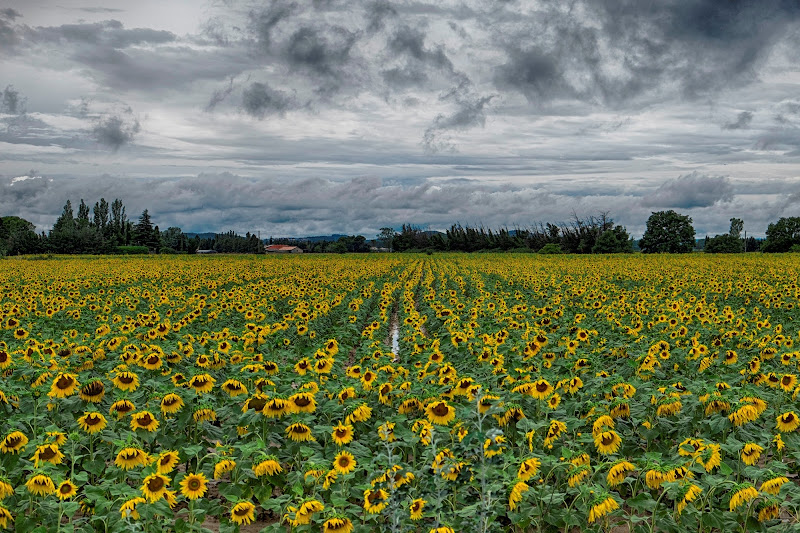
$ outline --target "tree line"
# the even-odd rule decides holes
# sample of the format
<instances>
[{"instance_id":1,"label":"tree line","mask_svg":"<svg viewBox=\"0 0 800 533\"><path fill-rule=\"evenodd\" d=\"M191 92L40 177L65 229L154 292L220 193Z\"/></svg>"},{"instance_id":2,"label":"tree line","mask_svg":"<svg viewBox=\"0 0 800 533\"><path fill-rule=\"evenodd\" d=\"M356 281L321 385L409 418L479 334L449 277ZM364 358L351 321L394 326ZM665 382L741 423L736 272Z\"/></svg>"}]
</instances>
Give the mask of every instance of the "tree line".
<instances>
[{"instance_id":1,"label":"tree line","mask_svg":"<svg viewBox=\"0 0 800 533\"><path fill-rule=\"evenodd\" d=\"M697 242L691 217L670 210L651 213L642 239L635 241L625 227L614 222L607 213L581 218L574 214L567 223L540 223L528 228L499 229L454 225L444 232L429 231L412 224L404 224L399 232L385 226L372 242L360 235L342 236L336 240L270 239L269 244L292 244L312 253L364 253L374 250L399 252L444 251L474 252L493 251L588 254L629 253L636 251L647 253L685 253L700 249L707 253L774 252L800 252L800 217L783 217L768 226L765 239L743 238L744 220L732 217L729 232ZM238 235L234 232L188 236L177 226L161 231L152 221L146 208L135 223L129 219L122 201L117 198L110 204L102 197L91 209L81 198L76 215L69 199L50 232L37 234L33 224L17 216L0 217L0 256L44 253L75 254L195 253L199 250L212 250L223 253L264 253L264 244L256 234Z\"/></svg>"},{"instance_id":2,"label":"tree line","mask_svg":"<svg viewBox=\"0 0 800 533\"><path fill-rule=\"evenodd\" d=\"M143 211L136 222L129 219L122 201L118 198L109 203L103 197L91 208L81 198L76 215L70 200L67 200L60 215L49 232L36 233L34 224L17 216L0 217L0 256L47 253L68 254L137 254L160 253L165 254L184 253L193 254L199 249L209 249L219 252L244 253L264 253L263 245L255 234L237 235L232 231L215 235L211 238L185 235L180 227L170 227L163 231L153 224L148 209Z\"/></svg>"}]
</instances>

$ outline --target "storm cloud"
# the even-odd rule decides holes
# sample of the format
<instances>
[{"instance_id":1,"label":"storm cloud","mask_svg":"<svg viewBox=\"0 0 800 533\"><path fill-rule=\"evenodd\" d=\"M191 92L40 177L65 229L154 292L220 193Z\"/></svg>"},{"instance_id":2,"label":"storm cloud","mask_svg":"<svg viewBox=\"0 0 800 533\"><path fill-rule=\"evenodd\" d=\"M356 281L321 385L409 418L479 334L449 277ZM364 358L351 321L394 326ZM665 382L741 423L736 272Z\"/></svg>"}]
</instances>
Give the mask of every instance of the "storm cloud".
<instances>
[{"instance_id":1,"label":"storm cloud","mask_svg":"<svg viewBox=\"0 0 800 533\"><path fill-rule=\"evenodd\" d=\"M172 206L157 204L167 223L212 230L203 218L241 229L276 227L284 234L371 231L386 225L421 222L440 230L455 221L499 225L607 212L637 233L651 209L683 209L698 223L698 232L724 233L732 216L765 222L792 209L800 161L800 106L792 80L799 76L800 4L789 0L678 0L643 2L634 0L399 2L380 0L329 1L229 0L202 5L186 0L165 3L157 13L123 0L109 0L100 6L65 7L55 2L9 1L0 12L0 63L3 74L0 108L0 180L24 176L34 164L43 178L14 182L14 198L30 189L36 198L65 196L78 186L104 190L106 182L135 199L143 182L179 199ZM38 214L45 209L34 201L18 204ZM265 224L259 225L259 206L264 206Z\"/></svg>"}]
</instances>

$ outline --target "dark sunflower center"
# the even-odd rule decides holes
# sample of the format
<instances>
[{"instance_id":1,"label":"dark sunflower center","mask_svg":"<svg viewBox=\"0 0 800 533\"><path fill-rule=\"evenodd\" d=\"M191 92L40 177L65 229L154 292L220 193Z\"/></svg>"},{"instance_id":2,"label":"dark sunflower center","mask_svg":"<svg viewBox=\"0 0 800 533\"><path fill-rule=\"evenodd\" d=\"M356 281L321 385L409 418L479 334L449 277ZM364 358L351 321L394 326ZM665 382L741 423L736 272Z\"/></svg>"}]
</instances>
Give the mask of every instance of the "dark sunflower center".
<instances>
[{"instance_id":1,"label":"dark sunflower center","mask_svg":"<svg viewBox=\"0 0 800 533\"><path fill-rule=\"evenodd\" d=\"M783 385L789 386L792 382L792 378L789 376L784 376L781 381Z\"/></svg>"},{"instance_id":2,"label":"dark sunflower center","mask_svg":"<svg viewBox=\"0 0 800 533\"><path fill-rule=\"evenodd\" d=\"M6 439L6 443L8 447L13 448L14 448L21 443L21 438L17 436L15 436Z\"/></svg>"},{"instance_id":3,"label":"dark sunflower center","mask_svg":"<svg viewBox=\"0 0 800 533\"><path fill-rule=\"evenodd\" d=\"M118 380L122 383L126 385L130 384L134 382L134 378L131 376L125 375L118 377Z\"/></svg>"},{"instance_id":4,"label":"dark sunflower center","mask_svg":"<svg viewBox=\"0 0 800 533\"><path fill-rule=\"evenodd\" d=\"M56 451L51 447L46 448L40 452L39 457L42 460L47 461L53 458L57 455Z\"/></svg>"},{"instance_id":5,"label":"dark sunflower center","mask_svg":"<svg viewBox=\"0 0 800 533\"><path fill-rule=\"evenodd\" d=\"M311 402L309 398L305 397L299 397L294 400L295 405L299 407L305 407L311 404Z\"/></svg>"},{"instance_id":6,"label":"dark sunflower center","mask_svg":"<svg viewBox=\"0 0 800 533\"><path fill-rule=\"evenodd\" d=\"M438 403L437 405L433 407L432 412L437 416L442 417L448 414L449 410L447 405L443 403Z\"/></svg>"},{"instance_id":7,"label":"dark sunflower center","mask_svg":"<svg viewBox=\"0 0 800 533\"><path fill-rule=\"evenodd\" d=\"M308 432L307 428L303 426L295 426L292 428L292 432L295 433L299 434L303 434Z\"/></svg>"},{"instance_id":8,"label":"dark sunflower center","mask_svg":"<svg viewBox=\"0 0 800 533\"><path fill-rule=\"evenodd\" d=\"M249 514L250 509L247 507L241 507L234 509L234 514L237 516L245 516Z\"/></svg>"},{"instance_id":9,"label":"dark sunflower center","mask_svg":"<svg viewBox=\"0 0 800 533\"><path fill-rule=\"evenodd\" d=\"M350 459L345 456L346 457L341 457L339 460L339 466L343 468L345 468L349 466L350 464Z\"/></svg>"},{"instance_id":10,"label":"dark sunflower center","mask_svg":"<svg viewBox=\"0 0 800 533\"><path fill-rule=\"evenodd\" d=\"M158 363L160 359L159 358L159 357L155 355L151 355L147 360L147 363L151 365L154 365Z\"/></svg>"},{"instance_id":11,"label":"dark sunflower center","mask_svg":"<svg viewBox=\"0 0 800 533\"><path fill-rule=\"evenodd\" d=\"M613 436L609 435L605 435L601 438L601 442L604 446L608 446L611 445L614 441L614 440Z\"/></svg>"},{"instance_id":12,"label":"dark sunflower center","mask_svg":"<svg viewBox=\"0 0 800 533\"><path fill-rule=\"evenodd\" d=\"M385 395L389 393L391 389L392 388L387 385L386 385L382 387L380 391L380 394Z\"/></svg>"},{"instance_id":13,"label":"dark sunflower center","mask_svg":"<svg viewBox=\"0 0 800 533\"><path fill-rule=\"evenodd\" d=\"M67 389L73 385L75 381L71 376L61 376L57 381L56 386L60 389Z\"/></svg>"},{"instance_id":14,"label":"dark sunflower center","mask_svg":"<svg viewBox=\"0 0 800 533\"><path fill-rule=\"evenodd\" d=\"M167 466L171 461L172 457L169 455L168 455L161 458L160 463L161 466Z\"/></svg>"},{"instance_id":15,"label":"dark sunflower center","mask_svg":"<svg viewBox=\"0 0 800 533\"><path fill-rule=\"evenodd\" d=\"M195 491L201 488L201 483L199 479L193 478L191 478L187 485L190 490Z\"/></svg>"},{"instance_id":16,"label":"dark sunflower center","mask_svg":"<svg viewBox=\"0 0 800 533\"><path fill-rule=\"evenodd\" d=\"M146 414L138 418L138 423L143 426L147 426L151 424L153 421L152 417L148 414Z\"/></svg>"},{"instance_id":17,"label":"dark sunflower center","mask_svg":"<svg viewBox=\"0 0 800 533\"><path fill-rule=\"evenodd\" d=\"M95 415L91 414L93 415L87 415L85 419L85 421L86 425L91 426L97 425L97 424L101 423L101 419Z\"/></svg>"},{"instance_id":18,"label":"dark sunflower center","mask_svg":"<svg viewBox=\"0 0 800 533\"><path fill-rule=\"evenodd\" d=\"M249 403L249 407L256 410L261 410L267 405L266 400L259 398L251 399ZM284 407L278 402L271 402L270 407L271 410L280 410Z\"/></svg>"},{"instance_id":19,"label":"dark sunflower center","mask_svg":"<svg viewBox=\"0 0 800 533\"><path fill-rule=\"evenodd\" d=\"M178 398L172 396L168 396L163 400L163 404L168 407L174 405L178 402Z\"/></svg>"},{"instance_id":20,"label":"dark sunflower center","mask_svg":"<svg viewBox=\"0 0 800 533\"><path fill-rule=\"evenodd\" d=\"M159 491L164 488L164 482L162 478L157 477L148 481L147 485L148 491L155 492Z\"/></svg>"},{"instance_id":21,"label":"dark sunflower center","mask_svg":"<svg viewBox=\"0 0 800 533\"><path fill-rule=\"evenodd\" d=\"M62 486L61 485L60 490L61 494L68 494L71 492L72 488L70 485L66 484Z\"/></svg>"},{"instance_id":22,"label":"dark sunflower center","mask_svg":"<svg viewBox=\"0 0 800 533\"><path fill-rule=\"evenodd\" d=\"M793 413L787 413L782 416L782 419L784 423L790 423L794 421L795 417Z\"/></svg>"},{"instance_id":23,"label":"dark sunflower center","mask_svg":"<svg viewBox=\"0 0 800 533\"><path fill-rule=\"evenodd\" d=\"M4 351L0 351L0 363L5 363L9 358L8 354Z\"/></svg>"},{"instance_id":24,"label":"dark sunflower center","mask_svg":"<svg viewBox=\"0 0 800 533\"><path fill-rule=\"evenodd\" d=\"M335 432L337 438L343 438L347 436L348 432L347 430L339 429L338 428Z\"/></svg>"}]
</instances>

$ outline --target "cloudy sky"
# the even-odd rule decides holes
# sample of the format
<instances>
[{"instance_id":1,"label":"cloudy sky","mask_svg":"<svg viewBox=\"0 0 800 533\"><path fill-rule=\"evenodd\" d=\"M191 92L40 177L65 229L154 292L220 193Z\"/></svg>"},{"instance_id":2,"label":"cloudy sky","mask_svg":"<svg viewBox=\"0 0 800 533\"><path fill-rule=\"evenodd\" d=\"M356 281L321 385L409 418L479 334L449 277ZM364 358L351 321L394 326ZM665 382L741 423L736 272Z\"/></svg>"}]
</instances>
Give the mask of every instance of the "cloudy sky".
<instances>
[{"instance_id":1,"label":"cloudy sky","mask_svg":"<svg viewBox=\"0 0 800 533\"><path fill-rule=\"evenodd\" d=\"M134 218L146 207L160 228L176 225L187 231L261 231L262 236L357 233L372 237L380 227L410 223L442 230L455 223L514 227L607 213L638 238L651 212L670 208L692 217L698 236L727 232L729 217L743 217L748 234L763 235L769 221L800 214L800 5L797 0L406 0L136 0L5 0L0 9L0 215L19 215L48 231L68 197L71 201L121 198Z\"/></svg>"}]
</instances>

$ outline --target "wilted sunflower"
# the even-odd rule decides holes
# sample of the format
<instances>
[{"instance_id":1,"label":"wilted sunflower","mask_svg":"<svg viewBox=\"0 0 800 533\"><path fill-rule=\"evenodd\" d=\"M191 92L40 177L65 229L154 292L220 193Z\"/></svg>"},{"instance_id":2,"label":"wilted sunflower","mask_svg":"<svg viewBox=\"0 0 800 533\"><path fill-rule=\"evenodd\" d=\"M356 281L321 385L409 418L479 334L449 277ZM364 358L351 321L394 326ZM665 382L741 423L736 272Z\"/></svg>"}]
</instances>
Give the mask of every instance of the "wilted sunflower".
<instances>
[{"instance_id":1,"label":"wilted sunflower","mask_svg":"<svg viewBox=\"0 0 800 533\"><path fill-rule=\"evenodd\" d=\"M126 399L122 399L117 401L113 403L109 409L110 414L114 413L119 418L129 413L135 409L135 404L131 401Z\"/></svg>"},{"instance_id":2,"label":"wilted sunflower","mask_svg":"<svg viewBox=\"0 0 800 533\"><path fill-rule=\"evenodd\" d=\"M225 381L221 387L230 397L235 397L239 395L246 394L248 393L247 389L245 385L239 381L234 379L229 379Z\"/></svg>"},{"instance_id":3,"label":"wilted sunflower","mask_svg":"<svg viewBox=\"0 0 800 533\"><path fill-rule=\"evenodd\" d=\"M364 422L370 419L372 415L372 410L366 403L362 403L357 407L347 416L345 420L345 424L352 424L352 422Z\"/></svg>"},{"instance_id":4,"label":"wilted sunflower","mask_svg":"<svg viewBox=\"0 0 800 533\"><path fill-rule=\"evenodd\" d=\"M193 474L187 474L180 483L181 489L181 493L188 499L193 500L204 496L207 491L207 479L203 473L195 473Z\"/></svg>"},{"instance_id":5,"label":"wilted sunflower","mask_svg":"<svg viewBox=\"0 0 800 533\"><path fill-rule=\"evenodd\" d=\"M610 468L607 477L607 483L609 487L615 487L621 484L624 480L628 473L635 470L635 466L631 463L623 460L616 463Z\"/></svg>"},{"instance_id":6,"label":"wilted sunflower","mask_svg":"<svg viewBox=\"0 0 800 533\"><path fill-rule=\"evenodd\" d=\"M47 462L56 465L61 463L64 458L64 454L61 452L56 444L46 444L44 445L38 446L34 454L31 458L34 463L35 468L38 468L40 462Z\"/></svg>"},{"instance_id":7,"label":"wilted sunflower","mask_svg":"<svg viewBox=\"0 0 800 533\"><path fill-rule=\"evenodd\" d=\"M65 398L72 395L79 386L76 375L62 372L57 375L54 379L49 394L50 397Z\"/></svg>"},{"instance_id":8,"label":"wilted sunflower","mask_svg":"<svg viewBox=\"0 0 800 533\"><path fill-rule=\"evenodd\" d=\"M772 499L760 502L757 507L758 511L757 518L759 522L764 522L770 520L776 519L780 517L780 502Z\"/></svg>"},{"instance_id":9,"label":"wilted sunflower","mask_svg":"<svg viewBox=\"0 0 800 533\"><path fill-rule=\"evenodd\" d=\"M236 462L232 460L227 459L223 459L214 465L213 479L221 479L224 474L232 471L236 466Z\"/></svg>"},{"instance_id":10,"label":"wilted sunflower","mask_svg":"<svg viewBox=\"0 0 800 533\"><path fill-rule=\"evenodd\" d=\"M763 492L773 495L778 495L780 491L781 486L789 482L789 478L782 476L777 476L763 482L760 489Z\"/></svg>"},{"instance_id":11,"label":"wilted sunflower","mask_svg":"<svg viewBox=\"0 0 800 533\"><path fill-rule=\"evenodd\" d=\"M184 405L183 399L178 394L174 393L170 393L165 395L162 399L160 403L160 409L164 415L177 413L181 410Z\"/></svg>"},{"instance_id":12,"label":"wilted sunflower","mask_svg":"<svg viewBox=\"0 0 800 533\"><path fill-rule=\"evenodd\" d=\"M270 456L270 457L258 464L253 467L253 471L257 477L267 475L273 476L284 471L280 464L274 456Z\"/></svg>"},{"instance_id":13,"label":"wilted sunflower","mask_svg":"<svg viewBox=\"0 0 800 533\"><path fill-rule=\"evenodd\" d=\"M179 453L175 451L169 451L169 450L161 453L156 459L156 471L160 474L166 474L172 471L179 461Z\"/></svg>"},{"instance_id":14,"label":"wilted sunflower","mask_svg":"<svg viewBox=\"0 0 800 533\"><path fill-rule=\"evenodd\" d=\"M800 419L794 411L790 411L779 415L776 419L776 427L779 431L784 432L791 432L796 430L800 425Z\"/></svg>"},{"instance_id":15,"label":"wilted sunflower","mask_svg":"<svg viewBox=\"0 0 800 533\"><path fill-rule=\"evenodd\" d=\"M384 489L365 489L364 494L364 508L368 514L378 514L388 506L388 501L389 495Z\"/></svg>"},{"instance_id":16,"label":"wilted sunflower","mask_svg":"<svg viewBox=\"0 0 800 533\"><path fill-rule=\"evenodd\" d=\"M523 493L529 491L529 486L523 481L517 481L513 486L509 496L508 504L510 510L514 511L519 505L523 498Z\"/></svg>"},{"instance_id":17,"label":"wilted sunflower","mask_svg":"<svg viewBox=\"0 0 800 533\"><path fill-rule=\"evenodd\" d=\"M348 518L342 517L334 517L324 521L323 528L323 533L352 533L354 529L352 523Z\"/></svg>"},{"instance_id":18,"label":"wilted sunflower","mask_svg":"<svg viewBox=\"0 0 800 533\"><path fill-rule=\"evenodd\" d=\"M287 400L288 406L290 411L295 414L304 413L313 413L316 409L317 405L313 394L305 392L300 392L290 396Z\"/></svg>"},{"instance_id":19,"label":"wilted sunflower","mask_svg":"<svg viewBox=\"0 0 800 533\"><path fill-rule=\"evenodd\" d=\"M619 508L619 504L611 495L603 494L595 499L593 504L590 510L587 522L591 524L603 516Z\"/></svg>"},{"instance_id":20,"label":"wilted sunflower","mask_svg":"<svg viewBox=\"0 0 800 533\"><path fill-rule=\"evenodd\" d=\"M231 508L230 515L230 520L237 525L248 524L252 523L255 519L255 505L248 501L240 501Z\"/></svg>"},{"instance_id":21,"label":"wilted sunflower","mask_svg":"<svg viewBox=\"0 0 800 533\"><path fill-rule=\"evenodd\" d=\"M64 500L73 497L77 492L78 487L69 480L66 480L59 484L56 493L60 500Z\"/></svg>"},{"instance_id":22,"label":"wilted sunflower","mask_svg":"<svg viewBox=\"0 0 800 533\"><path fill-rule=\"evenodd\" d=\"M95 379L81 387L79 395L82 400L93 403L101 402L105 394L105 389L103 383L99 379Z\"/></svg>"},{"instance_id":23,"label":"wilted sunflower","mask_svg":"<svg viewBox=\"0 0 800 533\"><path fill-rule=\"evenodd\" d=\"M115 387L123 391L133 392L139 387L139 379L137 374L128 371L124 371L116 374L116 376L111 380Z\"/></svg>"},{"instance_id":24,"label":"wilted sunflower","mask_svg":"<svg viewBox=\"0 0 800 533\"><path fill-rule=\"evenodd\" d=\"M10 484L6 478L0 477L0 501L13 494L14 494L14 487Z\"/></svg>"},{"instance_id":25,"label":"wilted sunflower","mask_svg":"<svg viewBox=\"0 0 800 533\"><path fill-rule=\"evenodd\" d=\"M94 434L103 430L107 425L107 420L101 413L95 412L85 412L83 416L78 419L79 426L88 434Z\"/></svg>"},{"instance_id":26,"label":"wilted sunflower","mask_svg":"<svg viewBox=\"0 0 800 533\"><path fill-rule=\"evenodd\" d=\"M164 497L165 497L170 480L165 476L158 473L154 473L145 477L141 489L143 494L150 502L154 502Z\"/></svg>"},{"instance_id":27,"label":"wilted sunflower","mask_svg":"<svg viewBox=\"0 0 800 533\"><path fill-rule=\"evenodd\" d=\"M621 445L621 438L613 429L608 431L605 431L594 436L594 442L598 452L602 454L612 454L617 452Z\"/></svg>"},{"instance_id":28,"label":"wilted sunflower","mask_svg":"<svg viewBox=\"0 0 800 533\"><path fill-rule=\"evenodd\" d=\"M49 476L42 474L35 474L26 483L26 488L30 494L40 496L46 496L57 491L53 481Z\"/></svg>"},{"instance_id":29,"label":"wilted sunflower","mask_svg":"<svg viewBox=\"0 0 800 533\"><path fill-rule=\"evenodd\" d=\"M193 411L193 419L196 423L200 423L206 421L215 421L217 417L215 410L209 407L202 407Z\"/></svg>"},{"instance_id":30,"label":"wilted sunflower","mask_svg":"<svg viewBox=\"0 0 800 533\"><path fill-rule=\"evenodd\" d=\"M210 392L213 388L215 381L213 377L208 374L199 374L201 375L196 375L189 379L188 384L189 388L193 389L197 394L204 394Z\"/></svg>"},{"instance_id":31,"label":"wilted sunflower","mask_svg":"<svg viewBox=\"0 0 800 533\"><path fill-rule=\"evenodd\" d=\"M430 402L425 410L427 418L430 423L440 425L447 425L455 419L455 409L447 404L444 400Z\"/></svg>"},{"instance_id":32,"label":"wilted sunflower","mask_svg":"<svg viewBox=\"0 0 800 533\"><path fill-rule=\"evenodd\" d=\"M424 508L427 502L426 500L419 498L413 500L409 508L410 510L410 518L413 520L419 520L423 518L423 514Z\"/></svg>"},{"instance_id":33,"label":"wilted sunflower","mask_svg":"<svg viewBox=\"0 0 800 533\"><path fill-rule=\"evenodd\" d=\"M335 457L333 466L336 471L343 475L348 474L354 470L357 463L353 455L346 451L342 451Z\"/></svg>"},{"instance_id":34,"label":"wilted sunflower","mask_svg":"<svg viewBox=\"0 0 800 533\"><path fill-rule=\"evenodd\" d=\"M13 431L6 436L0 444L0 452L14 454L18 453L26 446L29 441L27 437L20 431Z\"/></svg>"},{"instance_id":35,"label":"wilted sunflower","mask_svg":"<svg viewBox=\"0 0 800 533\"><path fill-rule=\"evenodd\" d=\"M143 412L134 413L131 417L130 425L132 430L143 429L149 432L153 432L157 430L159 426L159 422L150 411L141 411Z\"/></svg>"},{"instance_id":36,"label":"wilted sunflower","mask_svg":"<svg viewBox=\"0 0 800 533\"><path fill-rule=\"evenodd\" d=\"M744 463L750 466L752 466L757 463L760 456L763 451L763 447L759 446L758 444L752 443L746 443L743 448L741 452L741 458Z\"/></svg>"},{"instance_id":37,"label":"wilted sunflower","mask_svg":"<svg viewBox=\"0 0 800 533\"><path fill-rule=\"evenodd\" d=\"M729 505L729 510L732 512L742 505L751 501L759 496L758 491L749 483L744 483L736 485L732 496L731 497Z\"/></svg>"},{"instance_id":38,"label":"wilted sunflower","mask_svg":"<svg viewBox=\"0 0 800 533\"><path fill-rule=\"evenodd\" d=\"M122 449L117 455L115 459L115 465L125 470L129 470L137 466L146 466L149 462L149 457L144 451L138 448L130 447Z\"/></svg>"}]
</instances>

